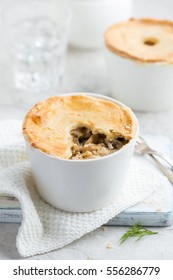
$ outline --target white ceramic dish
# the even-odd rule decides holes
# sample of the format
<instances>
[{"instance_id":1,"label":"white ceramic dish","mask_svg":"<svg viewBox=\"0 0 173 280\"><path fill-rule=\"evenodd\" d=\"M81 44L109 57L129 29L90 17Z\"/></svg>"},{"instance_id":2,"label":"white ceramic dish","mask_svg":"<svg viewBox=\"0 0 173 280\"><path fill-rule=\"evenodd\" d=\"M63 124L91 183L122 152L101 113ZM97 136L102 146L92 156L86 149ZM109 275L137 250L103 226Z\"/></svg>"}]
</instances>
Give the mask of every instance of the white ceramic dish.
<instances>
[{"instance_id":1,"label":"white ceramic dish","mask_svg":"<svg viewBox=\"0 0 173 280\"><path fill-rule=\"evenodd\" d=\"M103 35L107 28L114 23L120 21L128 19L131 15L132 0L67 0L70 7L71 7L73 14L73 19L71 29L71 36L70 43L74 46L85 48L100 48L103 44Z\"/></svg>"},{"instance_id":2,"label":"white ceramic dish","mask_svg":"<svg viewBox=\"0 0 173 280\"><path fill-rule=\"evenodd\" d=\"M168 109L173 107L173 65L164 63L144 63L133 60L132 59L124 58L109 50L110 49L105 49L105 55L109 74L108 75L111 93L112 97L126 104L133 109L139 111L160 111Z\"/></svg>"},{"instance_id":3,"label":"white ceramic dish","mask_svg":"<svg viewBox=\"0 0 173 280\"><path fill-rule=\"evenodd\" d=\"M166 19L169 20L173 20L173 12L172 14L173 6L173 1L171 0L133 0L133 6L132 13L132 17L136 17L139 18L141 17Z\"/></svg>"},{"instance_id":4,"label":"white ceramic dish","mask_svg":"<svg viewBox=\"0 0 173 280\"><path fill-rule=\"evenodd\" d=\"M31 146L25 137L27 149L31 163L33 173L38 191L44 200L55 207L66 211L77 212L88 212L103 208L105 206L114 201L118 194L122 189L126 176L131 158L132 158L137 135L139 130L137 129L135 137L126 145L118 151L102 158L86 160L67 160L59 158L55 156L51 156ZM84 94L104 99L109 100L118 104L121 106L126 106L114 100L101 95L89 94Z\"/></svg>"}]
</instances>

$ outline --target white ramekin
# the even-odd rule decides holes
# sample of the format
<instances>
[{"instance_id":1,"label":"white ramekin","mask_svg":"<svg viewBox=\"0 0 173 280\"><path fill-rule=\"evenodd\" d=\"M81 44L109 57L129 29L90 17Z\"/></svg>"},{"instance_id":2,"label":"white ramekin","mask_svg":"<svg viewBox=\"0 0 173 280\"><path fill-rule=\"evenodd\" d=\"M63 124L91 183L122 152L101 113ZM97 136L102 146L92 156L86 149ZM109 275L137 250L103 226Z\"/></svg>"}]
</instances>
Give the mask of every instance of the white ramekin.
<instances>
[{"instance_id":1,"label":"white ramekin","mask_svg":"<svg viewBox=\"0 0 173 280\"><path fill-rule=\"evenodd\" d=\"M173 107L173 65L165 63L147 63L139 62L135 60L128 58L124 58L118 55L110 50L106 48L105 52L105 56L107 64L108 70L108 77L110 89L111 96L116 99L126 104L133 109L139 111L160 111L168 109Z\"/></svg>"},{"instance_id":2,"label":"white ramekin","mask_svg":"<svg viewBox=\"0 0 173 280\"><path fill-rule=\"evenodd\" d=\"M131 15L132 0L67 0L69 5L71 8L73 13L73 17L71 29L71 37L70 41L71 45L84 48L100 48L103 44L103 35L107 28L114 23L120 21L128 19Z\"/></svg>"},{"instance_id":3,"label":"white ramekin","mask_svg":"<svg viewBox=\"0 0 173 280\"><path fill-rule=\"evenodd\" d=\"M171 0L133 0L133 6L132 13L132 17L136 17L158 18L162 19L173 20L173 12L172 14L173 6L173 1Z\"/></svg>"},{"instance_id":4,"label":"white ramekin","mask_svg":"<svg viewBox=\"0 0 173 280\"><path fill-rule=\"evenodd\" d=\"M66 211L75 212L88 212L103 208L105 206L114 201L114 200L122 189L127 173L131 159L133 155L136 139L138 132L138 126L137 128L136 135L132 140L117 152L101 158L86 160L67 160L59 158L55 156L51 156L31 146L25 135L26 144L37 189L41 197L48 203L55 207ZM126 107L126 106L110 98L100 95L82 93L82 95L87 95L112 101L121 106ZM137 122L136 118L132 112L132 114L136 122ZM71 96L75 94L67 94Z\"/></svg>"}]
</instances>

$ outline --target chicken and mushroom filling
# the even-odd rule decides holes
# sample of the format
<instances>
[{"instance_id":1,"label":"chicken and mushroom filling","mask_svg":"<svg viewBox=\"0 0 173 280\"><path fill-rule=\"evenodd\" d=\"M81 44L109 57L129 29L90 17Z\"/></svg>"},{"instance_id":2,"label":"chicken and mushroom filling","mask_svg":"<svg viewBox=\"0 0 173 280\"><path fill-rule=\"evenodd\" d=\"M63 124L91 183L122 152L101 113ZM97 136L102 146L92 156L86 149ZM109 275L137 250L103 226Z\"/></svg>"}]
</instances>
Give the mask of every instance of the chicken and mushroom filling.
<instances>
[{"instance_id":1,"label":"chicken and mushroom filling","mask_svg":"<svg viewBox=\"0 0 173 280\"><path fill-rule=\"evenodd\" d=\"M72 154L71 159L88 159L106 156L120 149L130 141L127 140L123 137L112 137L108 139L106 135L104 134L93 132L88 128L86 127L79 127L71 131L71 135L73 139L73 143L74 143L71 148Z\"/></svg>"}]
</instances>

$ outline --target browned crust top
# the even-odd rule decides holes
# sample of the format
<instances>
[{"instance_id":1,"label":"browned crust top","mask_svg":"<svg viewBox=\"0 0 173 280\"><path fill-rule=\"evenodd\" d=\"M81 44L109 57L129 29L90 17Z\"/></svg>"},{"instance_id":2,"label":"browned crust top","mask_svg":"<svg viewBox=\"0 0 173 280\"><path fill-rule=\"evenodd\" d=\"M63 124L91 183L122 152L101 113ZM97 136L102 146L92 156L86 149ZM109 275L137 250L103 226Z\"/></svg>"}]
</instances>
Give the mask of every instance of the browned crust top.
<instances>
[{"instance_id":1,"label":"browned crust top","mask_svg":"<svg viewBox=\"0 0 173 280\"><path fill-rule=\"evenodd\" d=\"M149 18L145 18L137 19L132 18L125 22L118 23L112 26L106 31L104 36L105 44L109 50L117 54L122 57L131 59L139 62L148 63L164 63L173 64L173 23L172 21L156 19ZM146 39L151 40L155 39L159 41L155 45L151 45L144 43Z\"/></svg>"},{"instance_id":2,"label":"browned crust top","mask_svg":"<svg viewBox=\"0 0 173 280\"><path fill-rule=\"evenodd\" d=\"M48 154L67 159L70 158L71 154L72 138L70 134L70 130L78 126L85 126L93 130L97 130L101 133L105 133L109 136L110 131L114 131L115 135L123 136L129 140L134 137L137 129L137 122L129 108L122 107L110 101L80 94L82 95L68 95L52 97L35 105L28 113L25 118L23 125L23 132L28 142L34 147L39 149Z\"/></svg>"}]
</instances>

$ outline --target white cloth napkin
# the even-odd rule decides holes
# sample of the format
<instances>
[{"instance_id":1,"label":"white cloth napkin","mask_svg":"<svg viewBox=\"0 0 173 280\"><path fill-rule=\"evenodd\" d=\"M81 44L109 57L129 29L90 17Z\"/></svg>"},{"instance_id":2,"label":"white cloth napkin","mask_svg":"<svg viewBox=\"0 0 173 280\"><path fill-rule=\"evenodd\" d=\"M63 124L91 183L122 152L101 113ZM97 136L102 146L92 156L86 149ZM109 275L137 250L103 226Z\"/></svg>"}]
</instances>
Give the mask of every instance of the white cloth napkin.
<instances>
[{"instance_id":1,"label":"white cloth napkin","mask_svg":"<svg viewBox=\"0 0 173 280\"><path fill-rule=\"evenodd\" d=\"M21 256L26 257L43 253L60 248L66 245L99 227L107 222L122 211L143 200L165 183L165 178L160 174L154 174L147 165L142 163L137 157L133 157L124 190L116 201L112 204L98 211L87 213L70 213L58 210L44 202L39 196L35 187L29 163L25 150L25 145L22 134L20 121L9 120L0 122L0 193L14 195L20 201L22 210L23 220L17 236L17 248Z\"/></svg>"}]
</instances>

